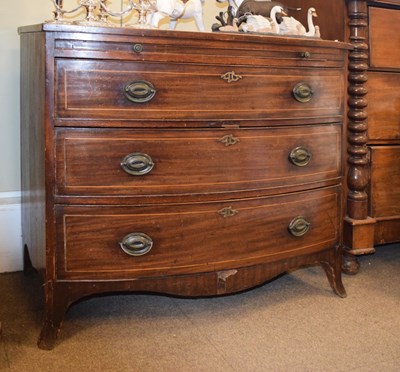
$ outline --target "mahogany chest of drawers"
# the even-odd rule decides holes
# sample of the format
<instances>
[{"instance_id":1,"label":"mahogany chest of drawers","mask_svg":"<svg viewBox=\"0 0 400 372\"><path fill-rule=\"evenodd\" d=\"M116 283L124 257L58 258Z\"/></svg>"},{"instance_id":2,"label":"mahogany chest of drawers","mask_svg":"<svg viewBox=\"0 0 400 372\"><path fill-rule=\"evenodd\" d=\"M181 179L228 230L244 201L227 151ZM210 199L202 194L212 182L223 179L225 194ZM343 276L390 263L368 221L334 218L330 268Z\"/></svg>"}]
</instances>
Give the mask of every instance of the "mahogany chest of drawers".
<instances>
[{"instance_id":1,"label":"mahogany chest of drawers","mask_svg":"<svg viewBox=\"0 0 400 372\"><path fill-rule=\"evenodd\" d=\"M215 295L235 292L261 284L282 273L305 265L320 264L325 270L331 286L338 295L346 296L341 280L342 198L347 52L348 44L320 40L235 34L214 34L114 28L88 28L60 25L40 25L21 28L21 110L23 213L23 232L27 267L31 264L44 275L45 319L39 342L41 348L51 348L58 334L66 310L71 303L90 294L114 291L147 291L189 296Z\"/></svg>"}]
</instances>

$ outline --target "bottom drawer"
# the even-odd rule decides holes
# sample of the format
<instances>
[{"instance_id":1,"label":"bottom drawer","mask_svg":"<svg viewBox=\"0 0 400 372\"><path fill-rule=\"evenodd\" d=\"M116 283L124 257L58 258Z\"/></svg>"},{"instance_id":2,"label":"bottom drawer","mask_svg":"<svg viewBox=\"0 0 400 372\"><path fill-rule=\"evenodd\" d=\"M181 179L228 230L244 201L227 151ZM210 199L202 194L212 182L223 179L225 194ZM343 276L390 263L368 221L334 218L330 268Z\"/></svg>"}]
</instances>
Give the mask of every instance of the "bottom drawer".
<instances>
[{"instance_id":1,"label":"bottom drawer","mask_svg":"<svg viewBox=\"0 0 400 372\"><path fill-rule=\"evenodd\" d=\"M56 211L57 219L57 275L59 279L120 279L204 272L231 269L277 260L318 251L334 245L338 240L338 233L340 225L340 199L339 188L328 188L320 190L273 197L269 197L247 200L187 205L100 207L102 206L58 206Z\"/></svg>"},{"instance_id":2,"label":"bottom drawer","mask_svg":"<svg viewBox=\"0 0 400 372\"><path fill-rule=\"evenodd\" d=\"M374 146L370 147L371 159L370 204L372 217L386 217L400 215L400 164L399 160L400 156L400 145L396 146Z\"/></svg>"}]
</instances>

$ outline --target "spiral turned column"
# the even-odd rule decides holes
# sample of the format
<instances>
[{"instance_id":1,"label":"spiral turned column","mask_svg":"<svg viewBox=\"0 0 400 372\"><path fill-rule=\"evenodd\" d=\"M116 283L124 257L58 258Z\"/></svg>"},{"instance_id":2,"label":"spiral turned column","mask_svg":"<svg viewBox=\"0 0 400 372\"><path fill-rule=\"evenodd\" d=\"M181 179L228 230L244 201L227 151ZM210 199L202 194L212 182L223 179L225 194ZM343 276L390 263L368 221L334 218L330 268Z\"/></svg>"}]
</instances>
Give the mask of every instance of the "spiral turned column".
<instances>
[{"instance_id":1,"label":"spiral turned column","mask_svg":"<svg viewBox=\"0 0 400 372\"><path fill-rule=\"evenodd\" d=\"M354 48L349 54L348 97L348 158L347 181L347 201L346 208L347 214L345 222L345 243L346 247L344 261L344 272L353 273L358 272L358 264L353 255L373 252L373 222L368 216L368 197L367 190L369 182L369 160L367 144L367 91L368 49L367 37L368 25L367 5L365 0L348 0L349 40Z\"/></svg>"},{"instance_id":2,"label":"spiral turned column","mask_svg":"<svg viewBox=\"0 0 400 372\"><path fill-rule=\"evenodd\" d=\"M350 218L357 219L366 219L368 215L368 196L366 191L369 179L368 174L367 123L367 101L366 97L367 91L366 83L367 81L368 59L368 45L366 41L367 23L366 1L349 1L349 13L350 41L354 48L349 55L349 84L348 91L349 95L348 128L348 166L347 183L348 187L347 204L347 213Z\"/></svg>"}]
</instances>

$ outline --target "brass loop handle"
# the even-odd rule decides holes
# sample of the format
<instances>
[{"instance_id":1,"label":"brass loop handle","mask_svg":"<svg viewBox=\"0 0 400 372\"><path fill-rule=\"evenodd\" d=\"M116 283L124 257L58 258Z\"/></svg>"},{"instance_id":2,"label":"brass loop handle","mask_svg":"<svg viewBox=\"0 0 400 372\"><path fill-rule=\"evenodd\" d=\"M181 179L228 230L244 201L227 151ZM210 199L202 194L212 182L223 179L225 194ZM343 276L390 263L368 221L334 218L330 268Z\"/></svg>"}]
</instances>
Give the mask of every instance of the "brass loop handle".
<instances>
[{"instance_id":1,"label":"brass loop handle","mask_svg":"<svg viewBox=\"0 0 400 372\"><path fill-rule=\"evenodd\" d=\"M296 147L290 152L289 157L290 160L292 164L299 167L303 167L309 164L311 160L312 156L311 152L306 148L304 147Z\"/></svg>"},{"instance_id":2,"label":"brass loop handle","mask_svg":"<svg viewBox=\"0 0 400 372\"><path fill-rule=\"evenodd\" d=\"M314 92L310 85L304 82L300 82L294 87L292 92L294 97L298 102L305 103L311 100L314 94Z\"/></svg>"},{"instance_id":3,"label":"brass loop handle","mask_svg":"<svg viewBox=\"0 0 400 372\"><path fill-rule=\"evenodd\" d=\"M305 218L301 216L296 216L298 217L293 218L290 223L288 227L289 232L294 236L296 237L300 237L306 234L309 230L311 224Z\"/></svg>"},{"instance_id":4,"label":"brass loop handle","mask_svg":"<svg viewBox=\"0 0 400 372\"><path fill-rule=\"evenodd\" d=\"M121 163L122 169L127 173L131 175L140 176L147 174L153 169L154 165L152 158L148 155L144 153L131 153L124 157Z\"/></svg>"},{"instance_id":5,"label":"brass loop handle","mask_svg":"<svg viewBox=\"0 0 400 372\"><path fill-rule=\"evenodd\" d=\"M125 86L123 91L126 98L131 101L135 103L145 103L151 101L154 97L156 93L156 90L152 83L143 80L134 81L129 83Z\"/></svg>"},{"instance_id":6,"label":"brass loop handle","mask_svg":"<svg viewBox=\"0 0 400 372\"><path fill-rule=\"evenodd\" d=\"M302 58L306 59L311 57L311 53L308 51L304 51L306 52L301 52L301 58Z\"/></svg>"},{"instance_id":7,"label":"brass loop handle","mask_svg":"<svg viewBox=\"0 0 400 372\"><path fill-rule=\"evenodd\" d=\"M119 244L122 250L127 254L131 256L141 256L149 253L153 246L153 240L147 235L143 233L132 233L125 236Z\"/></svg>"}]
</instances>

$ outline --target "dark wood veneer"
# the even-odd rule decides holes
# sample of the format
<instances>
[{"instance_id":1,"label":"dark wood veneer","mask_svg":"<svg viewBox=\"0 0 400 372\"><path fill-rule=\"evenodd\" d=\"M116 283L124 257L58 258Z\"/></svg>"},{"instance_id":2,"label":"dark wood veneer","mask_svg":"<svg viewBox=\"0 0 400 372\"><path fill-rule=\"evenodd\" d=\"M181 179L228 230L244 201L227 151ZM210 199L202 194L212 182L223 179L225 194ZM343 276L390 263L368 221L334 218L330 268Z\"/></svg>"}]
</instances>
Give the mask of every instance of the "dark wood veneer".
<instances>
[{"instance_id":1,"label":"dark wood veneer","mask_svg":"<svg viewBox=\"0 0 400 372\"><path fill-rule=\"evenodd\" d=\"M251 189L276 193L275 187L280 187L321 181L340 177L342 166L340 159L342 133L340 125L315 125L283 128L176 130L164 130L161 137L159 130L113 130L105 129L95 130L57 129L56 149L57 157L56 191L58 195L70 195L91 196L96 195L137 196L139 202L143 203L145 196L163 195L216 193L220 194ZM147 174L141 177L126 173L121 166L121 161L131 153L146 153L151 157L154 164L153 169ZM307 167L296 166L288 159L292 151L301 146L309 150L312 157ZM233 138L237 143L227 146L224 142L224 138ZM99 158L106 150L107 156Z\"/></svg>"},{"instance_id":2,"label":"dark wood veneer","mask_svg":"<svg viewBox=\"0 0 400 372\"><path fill-rule=\"evenodd\" d=\"M320 264L324 269L333 291L344 298L345 294L341 279L343 156L343 138L346 120L345 116L347 44L314 39L232 34L210 34L54 25L47 24L21 28L21 117L23 208L23 233L26 269L30 263L43 274L45 301L45 321L39 341L40 348L51 348L60 331L65 312L74 301L91 294L118 291L147 291L187 296L216 295L237 292L260 284L282 273L302 266ZM124 86L134 80L152 80L157 90L155 98L144 103L129 102L124 95ZM128 162L134 169L147 170L144 174L132 175L123 170L125 155L134 154ZM311 92L302 103L294 97L293 88L298 84ZM129 256L124 251L138 251L150 247L145 255ZM130 49L133 43L144 43L143 54ZM227 73L241 76L231 83L220 77ZM132 245L127 247L126 237L133 235Z\"/></svg>"}]
</instances>

